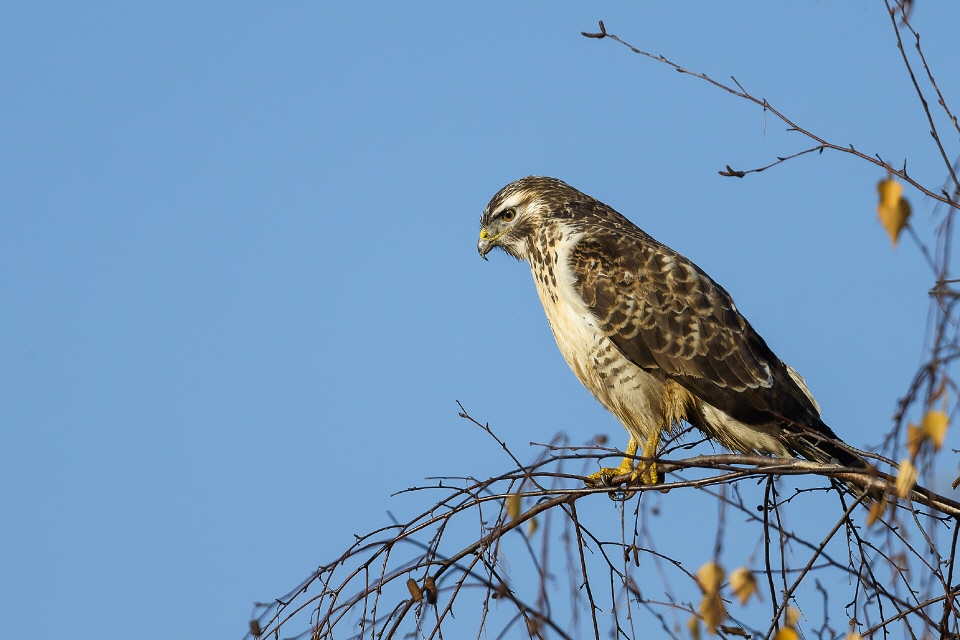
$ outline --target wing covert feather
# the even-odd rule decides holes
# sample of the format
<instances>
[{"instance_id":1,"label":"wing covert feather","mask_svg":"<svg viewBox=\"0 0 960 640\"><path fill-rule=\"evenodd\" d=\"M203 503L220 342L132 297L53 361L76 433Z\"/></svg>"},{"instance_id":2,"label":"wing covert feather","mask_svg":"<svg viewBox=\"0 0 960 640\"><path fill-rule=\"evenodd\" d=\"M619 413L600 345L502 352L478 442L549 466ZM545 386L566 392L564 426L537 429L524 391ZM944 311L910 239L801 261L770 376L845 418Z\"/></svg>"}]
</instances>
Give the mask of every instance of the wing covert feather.
<instances>
[{"instance_id":1,"label":"wing covert feather","mask_svg":"<svg viewBox=\"0 0 960 640\"><path fill-rule=\"evenodd\" d=\"M596 227L573 248L569 257L574 287L596 316L600 327L624 356L643 369L659 370L708 403L747 423L769 421L773 416L803 424L819 421L819 414L789 375L785 366L737 310L729 294L689 260L638 230L621 224L614 228Z\"/></svg>"}]
</instances>

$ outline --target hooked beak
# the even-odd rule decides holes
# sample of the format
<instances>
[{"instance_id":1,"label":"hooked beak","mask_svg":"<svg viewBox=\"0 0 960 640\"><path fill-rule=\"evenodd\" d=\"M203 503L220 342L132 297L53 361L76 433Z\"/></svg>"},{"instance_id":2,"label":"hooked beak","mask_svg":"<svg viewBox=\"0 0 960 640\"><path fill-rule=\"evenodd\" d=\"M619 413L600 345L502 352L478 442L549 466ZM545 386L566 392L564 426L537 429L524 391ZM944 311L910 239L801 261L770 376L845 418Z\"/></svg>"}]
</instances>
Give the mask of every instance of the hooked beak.
<instances>
[{"instance_id":1,"label":"hooked beak","mask_svg":"<svg viewBox=\"0 0 960 640\"><path fill-rule=\"evenodd\" d=\"M493 236L488 232L486 228L482 228L480 232L477 248L480 255L484 260L488 260L487 255L492 248L496 246L496 242L505 232L505 231Z\"/></svg>"}]
</instances>

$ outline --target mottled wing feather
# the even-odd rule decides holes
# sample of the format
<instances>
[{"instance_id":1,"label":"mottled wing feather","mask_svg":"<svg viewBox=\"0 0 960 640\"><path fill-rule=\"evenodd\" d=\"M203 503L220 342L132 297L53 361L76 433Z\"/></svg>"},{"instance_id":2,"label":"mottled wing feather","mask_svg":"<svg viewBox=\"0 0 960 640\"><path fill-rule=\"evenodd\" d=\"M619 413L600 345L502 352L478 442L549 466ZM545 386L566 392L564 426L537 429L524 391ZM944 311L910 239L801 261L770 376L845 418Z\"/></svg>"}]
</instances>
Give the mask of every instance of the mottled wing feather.
<instances>
[{"instance_id":1,"label":"mottled wing feather","mask_svg":"<svg viewBox=\"0 0 960 640\"><path fill-rule=\"evenodd\" d=\"M777 419L813 427L823 424L811 402L790 377L786 368L736 309L728 293L686 258L653 240L610 209L606 217L616 216L610 224L593 227L571 252L571 270L575 277L574 287L594 313L602 330L625 356L641 368L660 371L708 403L749 425Z\"/></svg>"}]
</instances>

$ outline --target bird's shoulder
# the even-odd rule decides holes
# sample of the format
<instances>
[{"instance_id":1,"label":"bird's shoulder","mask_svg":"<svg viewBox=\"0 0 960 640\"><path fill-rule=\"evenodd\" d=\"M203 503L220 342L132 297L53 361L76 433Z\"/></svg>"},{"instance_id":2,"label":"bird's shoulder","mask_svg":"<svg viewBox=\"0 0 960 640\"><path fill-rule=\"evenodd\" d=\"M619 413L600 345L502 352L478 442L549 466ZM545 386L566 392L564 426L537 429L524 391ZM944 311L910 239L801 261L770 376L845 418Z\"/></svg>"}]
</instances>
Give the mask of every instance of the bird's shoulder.
<instances>
[{"instance_id":1,"label":"bird's shoulder","mask_svg":"<svg viewBox=\"0 0 960 640\"><path fill-rule=\"evenodd\" d=\"M678 314L689 313L699 317L708 317L743 328L744 320L737 310L729 293L693 262L680 253L658 241L613 209L601 205L592 207L572 207L574 214L566 219L571 229L576 231L578 240L569 252L570 269L575 274L577 290L591 306L607 307L619 299L622 303L645 301L665 312Z\"/></svg>"},{"instance_id":2,"label":"bird's shoulder","mask_svg":"<svg viewBox=\"0 0 960 640\"><path fill-rule=\"evenodd\" d=\"M578 242L569 250L569 265L574 288L599 322L601 329L624 355L643 368L658 369L669 376L710 381L714 384L738 390L772 385L771 367L777 359L736 308L730 295L698 266L681 254L654 239L620 214L602 209L578 218L581 232Z\"/></svg>"}]
</instances>

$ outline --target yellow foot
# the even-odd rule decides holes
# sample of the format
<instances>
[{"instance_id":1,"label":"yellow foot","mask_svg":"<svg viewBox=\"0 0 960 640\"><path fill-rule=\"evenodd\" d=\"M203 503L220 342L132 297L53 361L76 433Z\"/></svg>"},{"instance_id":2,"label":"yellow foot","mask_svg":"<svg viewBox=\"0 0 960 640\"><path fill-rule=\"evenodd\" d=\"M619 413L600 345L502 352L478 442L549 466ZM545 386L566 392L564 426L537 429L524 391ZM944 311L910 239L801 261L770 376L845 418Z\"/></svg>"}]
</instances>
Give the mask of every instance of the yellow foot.
<instances>
[{"instance_id":1,"label":"yellow foot","mask_svg":"<svg viewBox=\"0 0 960 640\"><path fill-rule=\"evenodd\" d=\"M663 476L659 474L657 468L656 457L659 440L659 430L649 437L648 437L643 450L643 457L650 459L651 461L645 464L645 468L641 478L643 483L655 485L663 482Z\"/></svg>"},{"instance_id":2,"label":"yellow foot","mask_svg":"<svg viewBox=\"0 0 960 640\"><path fill-rule=\"evenodd\" d=\"M627 485L640 484L644 484L646 481L640 469L633 467L633 458L625 458L619 467L602 468L586 478L586 485L593 487L613 487L615 478L629 474L629 478L626 483Z\"/></svg>"},{"instance_id":3,"label":"yellow foot","mask_svg":"<svg viewBox=\"0 0 960 640\"><path fill-rule=\"evenodd\" d=\"M630 476L625 484L629 487L644 484L655 485L663 482L663 477L658 474L656 462L642 463L635 468L633 456L637 453L639 446L636 440L631 437L626 451L626 455L618 467L610 468L602 468L586 478L586 485L592 487L611 487L616 486L613 479L627 475ZM657 444L648 441L644 448L644 456L653 456L646 450L650 449L655 450ZM628 491L625 499L632 497L633 493Z\"/></svg>"},{"instance_id":4,"label":"yellow foot","mask_svg":"<svg viewBox=\"0 0 960 640\"><path fill-rule=\"evenodd\" d=\"M659 474L656 462L651 462L644 467L646 468L641 471L641 482L645 484L655 485L663 483L664 479L663 475Z\"/></svg>"}]
</instances>

